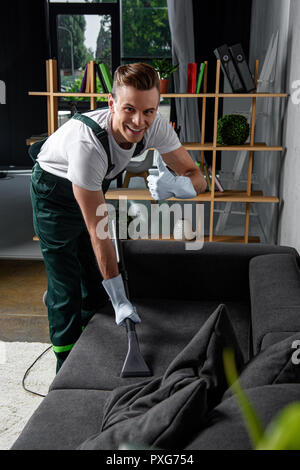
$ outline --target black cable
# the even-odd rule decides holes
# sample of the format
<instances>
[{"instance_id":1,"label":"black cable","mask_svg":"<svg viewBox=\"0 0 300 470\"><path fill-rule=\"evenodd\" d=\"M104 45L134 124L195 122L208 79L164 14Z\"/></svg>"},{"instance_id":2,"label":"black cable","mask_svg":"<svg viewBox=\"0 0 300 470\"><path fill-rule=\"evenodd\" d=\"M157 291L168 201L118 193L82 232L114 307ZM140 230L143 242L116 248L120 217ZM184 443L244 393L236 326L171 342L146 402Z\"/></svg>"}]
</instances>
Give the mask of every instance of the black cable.
<instances>
[{"instance_id":1,"label":"black cable","mask_svg":"<svg viewBox=\"0 0 300 470\"><path fill-rule=\"evenodd\" d=\"M24 390L28 392L41 397L45 397L47 395L43 395L28 389L25 385L25 381L28 374L32 368L43 355L52 348L52 345L50 345L47 349L40 354L30 366L26 371L23 378L22 383Z\"/></svg>"}]
</instances>

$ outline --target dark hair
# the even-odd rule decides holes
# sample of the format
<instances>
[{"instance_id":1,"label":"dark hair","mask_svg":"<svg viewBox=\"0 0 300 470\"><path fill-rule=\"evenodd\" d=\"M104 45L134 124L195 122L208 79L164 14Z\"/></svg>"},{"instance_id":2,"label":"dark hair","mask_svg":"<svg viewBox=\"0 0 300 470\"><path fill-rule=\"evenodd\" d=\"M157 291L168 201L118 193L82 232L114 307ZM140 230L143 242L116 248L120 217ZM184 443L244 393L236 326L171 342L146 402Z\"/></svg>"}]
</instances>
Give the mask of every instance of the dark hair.
<instances>
[{"instance_id":1,"label":"dark hair","mask_svg":"<svg viewBox=\"0 0 300 470\"><path fill-rule=\"evenodd\" d=\"M114 77L112 93L113 97L115 98L116 91L117 87L127 86L131 86L139 90L149 90L156 87L159 93L160 93L159 77L157 71L150 65L143 63L133 63L119 66L114 73Z\"/></svg>"}]
</instances>

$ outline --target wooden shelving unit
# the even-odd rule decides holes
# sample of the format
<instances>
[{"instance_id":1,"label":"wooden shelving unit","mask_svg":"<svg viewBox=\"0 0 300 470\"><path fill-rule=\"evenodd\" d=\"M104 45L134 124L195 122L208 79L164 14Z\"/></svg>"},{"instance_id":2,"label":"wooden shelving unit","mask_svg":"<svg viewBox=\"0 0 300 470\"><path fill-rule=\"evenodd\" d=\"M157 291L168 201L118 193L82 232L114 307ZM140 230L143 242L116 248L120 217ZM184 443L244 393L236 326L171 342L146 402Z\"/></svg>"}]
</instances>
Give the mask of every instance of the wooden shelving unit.
<instances>
[{"instance_id":1,"label":"wooden shelving unit","mask_svg":"<svg viewBox=\"0 0 300 470\"><path fill-rule=\"evenodd\" d=\"M215 198L222 202L239 202L243 199L243 202L261 202L276 203L278 202L278 198L274 196L263 196L262 191L254 191L251 195L247 195L247 192L239 191L225 191L222 193L216 193ZM121 197L131 200L150 201L154 201L149 191L146 189L118 188L116 189L109 189L106 194L106 199L117 200ZM211 202L211 192L205 192L193 198L188 199L169 198L168 201L193 202Z\"/></svg>"},{"instance_id":2,"label":"wooden shelving unit","mask_svg":"<svg viewBox=\"0 0 300 470\"><path fill-rule=\"evenodd\" d=\"M208 63L205 61L205 70L203 82L203 93L196 94L178 93L162 94L161 97L172 98L195 98L202 99L201 136L201 142L189 142L181 144L189 151L196 150L201 150L201 165L203 170L204 151L212 151L212 181L214 181L216 172L216 157L218 151L237 151L244 150L249 151L247 188L243 191L234 191L216 192L213 183L211 191L200 195L193 199L184 201L194 201L200 203L206 202L210 203L210 217L209 234L206 240L211 242L216 241L244 242L259 241L256 237L249 237L250 209L250 203L279 203L279 198L275 196L264 196L260 191L252 191L252 175L254 152L282 152L282 146L268 146L264 143L255 142L256 101L260 98L287 98L287 93L252 93L246 94L220 93L220 62L219 59L216 63L216 72L215 93L207 93L207 79ZM235 146L217 146L217 128L219 105L220 99L241 98L251 99L252 109L250 123L250 142L243 145ZM56 60L51 59L46 61L47 90L43 92L29 91L30 96L47 96L48 126L48 135L52 134L58 127L58 97L85 97L90 99L90 109L97 109L96 98L101 96L106 98L108 94L96 94L95 61L91 61L88 65L91 78L90 93L66 93L58 92L57 85L57 65ZM246 209L244 235L236 237L230 236L215 236L213 232L214 222L214 202L235 202L246 203ZM121 196L125 196L129 199L138 200L153 200L148 190L120 188L115 190L108 190L106 199L117 199ZM214 123L213 142L207 143L205 139L206 99L214 99ZM257 84L259 61L255 62L255 83ZM28 146L39 138L26 139ZM170 201L177 200L171 197Z\"/></svg>"}]
</instances>

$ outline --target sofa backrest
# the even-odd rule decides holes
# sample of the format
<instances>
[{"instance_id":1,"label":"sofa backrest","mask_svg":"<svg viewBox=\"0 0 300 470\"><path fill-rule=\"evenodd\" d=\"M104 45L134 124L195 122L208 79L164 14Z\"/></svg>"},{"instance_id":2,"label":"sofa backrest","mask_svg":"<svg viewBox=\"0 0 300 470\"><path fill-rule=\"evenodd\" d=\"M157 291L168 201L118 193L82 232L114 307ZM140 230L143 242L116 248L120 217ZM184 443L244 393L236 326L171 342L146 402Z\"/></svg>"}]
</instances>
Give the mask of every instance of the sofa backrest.
<instances>
[{"instance_id":1,"label":"sofa backrest","mask_svg":"<svg viewBox=\"0 0 300 470\"><path fill-rule=\"evenodd\" d=\"M129 280L130 294L132 298L160 298L202 300L219 300L224 303L228 300L244 300L250 298L249 283L249 263L252 258L265 254L290 253L297 257L297 252L293 248L270 245L258 244L204 243L203 249L194 251L186 250L184 242L144 240L127 240L122 242L124 249L124 257Z\"/></svg>"},{"instance_id":2,"label":"sofa backrest","mask_svg":"<svg viewBox=\"0 0 300 470\"><path fill-rule=\"evenodd\" d=\"M251 260L249 272L251 297L251 312L253 344L253 351L255 355L263 348L279 341L292 334L300 331L300 273L298 259L294 254L267 254L269 255L259 256Z\"/></svg>"}]
</instances>

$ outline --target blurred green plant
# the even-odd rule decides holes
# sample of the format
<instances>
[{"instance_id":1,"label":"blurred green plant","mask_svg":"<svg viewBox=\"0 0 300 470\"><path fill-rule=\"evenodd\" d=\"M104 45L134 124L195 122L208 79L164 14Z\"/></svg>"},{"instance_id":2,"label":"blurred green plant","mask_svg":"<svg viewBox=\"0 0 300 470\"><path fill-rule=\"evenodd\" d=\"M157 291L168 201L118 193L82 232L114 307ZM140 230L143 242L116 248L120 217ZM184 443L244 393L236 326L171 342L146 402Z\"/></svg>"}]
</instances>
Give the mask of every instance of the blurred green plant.
<instances>
[{"instance_id":1,"label":"blurred green plant","mask_svg":"<svg viewBox=\"0 0 300 470\"><path fill-rule=\"evenodd\" d=\"M252 445L255 450L300 450L300 402L293 402L282 409L265 429L263 427L255 411L242 388L239 382L235 363L234 354L231 349L225 349L223 353L223 358L226 376L228 383L236 397L240 407L248 432Z\"/></svg>"}]
</instances>

